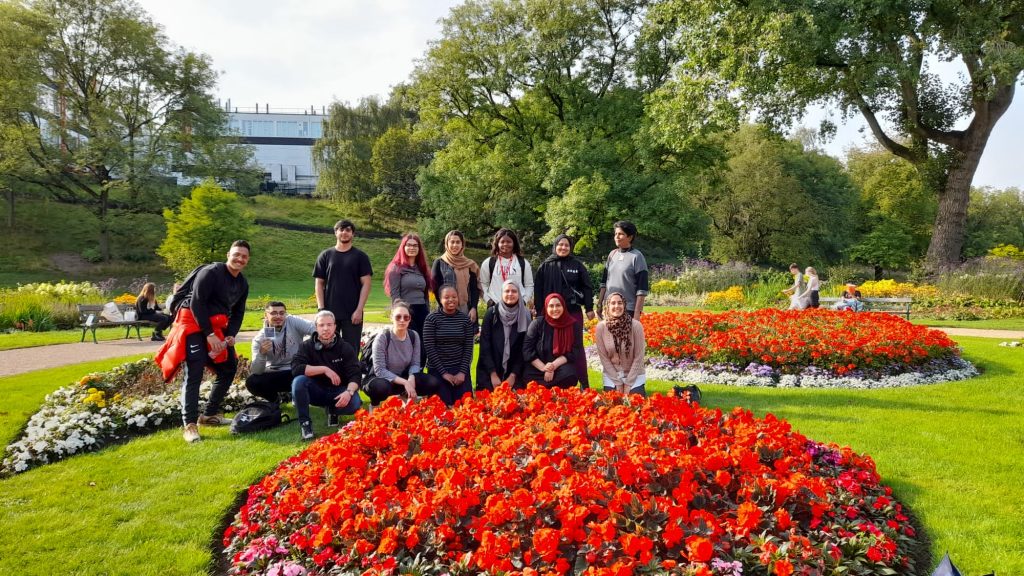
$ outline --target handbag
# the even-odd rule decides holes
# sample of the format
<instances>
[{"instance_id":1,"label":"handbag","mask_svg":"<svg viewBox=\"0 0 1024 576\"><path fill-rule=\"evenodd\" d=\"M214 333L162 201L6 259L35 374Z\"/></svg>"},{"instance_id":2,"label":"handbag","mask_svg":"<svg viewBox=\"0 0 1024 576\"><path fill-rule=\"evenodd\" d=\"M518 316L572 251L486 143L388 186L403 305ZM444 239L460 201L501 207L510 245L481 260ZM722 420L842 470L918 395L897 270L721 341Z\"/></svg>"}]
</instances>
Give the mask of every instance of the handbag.
<instances>
[{"instance_id":1,"label":"handbag","mask_svg":"<svg viewBox=\"0 0 1024 576\"><path fill-rule=\"evenodd\" d=\"M563 284L571 290L569 296L567 299L567 304L573 306L578 306L582 307L584 298L583 293L575 289L566 278L564 270L556 264L563 279Z\"/></svg>"}]
</instances>

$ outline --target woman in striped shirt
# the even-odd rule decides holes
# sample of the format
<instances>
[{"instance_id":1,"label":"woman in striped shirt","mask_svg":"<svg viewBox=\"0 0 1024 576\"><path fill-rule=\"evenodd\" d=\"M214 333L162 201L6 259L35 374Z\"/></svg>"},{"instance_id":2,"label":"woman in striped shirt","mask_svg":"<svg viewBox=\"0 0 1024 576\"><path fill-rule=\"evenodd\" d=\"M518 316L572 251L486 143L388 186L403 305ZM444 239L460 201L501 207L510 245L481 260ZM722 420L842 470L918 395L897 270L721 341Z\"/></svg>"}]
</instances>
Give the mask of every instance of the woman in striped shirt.
<instances>
[{"instance_id":1,"label":"woman in striped shirt","mask_svg":"<svg viewBox=\"0 0 1024 576\"><path fill-rule=\"evenodd\" d=\"M443 379L438 394L447 405L451 406L464 395L472 392L472 381L470 370L473 354L475 325L466 314L459 310L459 295L455 287L450 285L442 285L438 291L441 308L428 316L424 325L423 341L426 349L428 373Z\"/></svg>"}]
</instances>

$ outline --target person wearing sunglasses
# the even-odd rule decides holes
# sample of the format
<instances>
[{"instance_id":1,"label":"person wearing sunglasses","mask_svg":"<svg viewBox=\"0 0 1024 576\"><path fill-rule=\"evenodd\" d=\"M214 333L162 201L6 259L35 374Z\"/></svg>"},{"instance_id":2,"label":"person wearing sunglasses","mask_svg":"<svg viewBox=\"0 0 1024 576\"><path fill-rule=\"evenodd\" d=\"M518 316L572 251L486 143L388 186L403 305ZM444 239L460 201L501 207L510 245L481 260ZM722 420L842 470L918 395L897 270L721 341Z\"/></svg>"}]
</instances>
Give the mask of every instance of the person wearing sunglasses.
<instances>
[{"instance_id":1,"label":"person wearing sunglasses","mask_svg":"<svg viewBox=\"0 0 1024 576\"><path fill-rule=\"evenodd\" d=\"M254 396L262 398L273 404L281 403L280 393L290 393L293 376L291 372L292 360L305 338L316 334L316 328L313 322L288 314L284 303L279 301L270 301L265 305L263 329L253 338L250 371L245 383L247 390Z\"/></svg>"},{"instance_id":2,"label":"person wearing sunglasses","mask_svg":"<svg viewBox=\"0 0 1024 576\"><path fill-rule=\"evenodd\" d=\"M372 347L373 371L368 377L363 386L364 391L370 397L371 405L376 406L391 396L403 396L411 400L437 394L442 382L440 378L422 371L421 347L421 335L410 327L412 316L410 305L403 301L399 300L392 303L391 324L375 337Z\"/></svg>"}]
</instances>

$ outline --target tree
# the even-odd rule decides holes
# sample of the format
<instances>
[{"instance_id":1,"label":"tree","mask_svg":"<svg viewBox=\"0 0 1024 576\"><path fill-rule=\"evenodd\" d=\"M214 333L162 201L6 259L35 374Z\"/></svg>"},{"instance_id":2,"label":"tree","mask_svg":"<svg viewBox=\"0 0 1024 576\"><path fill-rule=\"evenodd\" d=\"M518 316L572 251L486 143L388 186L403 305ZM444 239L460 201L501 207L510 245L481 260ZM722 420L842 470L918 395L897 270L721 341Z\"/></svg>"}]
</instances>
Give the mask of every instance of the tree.
<instances>
[{"instance_id":1,"label":"tree","mask_svg":"<svg viewBox=\"0 0 1024 576\"><path fill-rule=\"evenodd\" d=\"M899 262L919 260L924 256L930 241L937 208L937 200L921 179L920 175L910 163L879 148L849 150L847 157L847 166L850 177L860 190L860 205L857 212L859 219L856 229L860 235L867 235L879 227L883 230L892 229L892 222L899 222L907 245L900 249Z\"/></svg>"},{"instance_id":2,"label":"tree","mask_svg":"<svg viewBox=\"0 0 1024 576\"><path fill-rule=\"evenodd\" d=\"M783 139L762 126L746 125L734 134L724 137L728 159L723 169L708 180L697 195L697 201L711 220L712 256L721 261L736 260L764 264L786 265L791 262L832 262L839 259L853 236L853 212L856 202L856 190L837 161L820 153L805 151L799 142Z\"/></svg>"},{"instance_id":3,"label":"tree","mask_svg":"<svg viewBox=\"0 0 1024 576\"><path fill-rule=\"evenodd\" d=\"M927 258L932 267L952 266L961 259L971 181L994 125L1011 104L1024 64L1024 5L1020 0L923 2L878 0L860 2L781 0L748 3L725 0L666 0L651 17L676 29L678 51L684 56L674 81L667 85L652 106L669 137L679 137L682 131L733 124L747 111L757 114L758 119L776 125L791 124L812 103L834 105L845 115L861 114L878 142L887 150L911 163L939 202ZM936 71L938 62L960 62L966 72L960 81L945 81Z\"/></svg>"},{"instance_id":4,"label":"tree","mask_svg":"<svg viewBox=\"0 0 1024 576\"><path fill-rule=\"evenodd\" d=\"M140 196L150 186L167 178L173 161L178 167L189 164L190 149L202 147L206 142L223 138L225 114L217 109L210 95L216 77L208 57L176 49L133 0L35 0L17 17L24 23L41 20L46 24L37 28L38 42L24 43L22 54L34 64L35 97L20 109L16 119L23 130L35 133L35 138L24 140L24 151L36 169L36 174L21 174L19 178L46 186L61 200L89 203L100 221L100 252L109 260L110 213L117 201L131 207L145 203Z\"/></svg>"},{"instance_id":5,"label":"tree","mask_svg":"<svg viewBox=\"0 0 1024 576\"><path fill-rule=\"evenodd\" d=\"M163 213L167 228L167 236L156 251L177 275L183 276L200 264L216 261L229 251L232 241L248 237L254 227L254 220L246 211L238 196L234 193L226 191L210 179L192 190L191 197L182 201L177 212L166 208Z\"/></svg>"},{"instance_id":6,"label":"tree","mask_svg":"<svg viewBox=\"0 0 1024 576\"><path fill-rule=\"evenodd\" d=\"M968 216L968 235L965 252L968 257L982 256L992 248L1002 244L1012 245L1024 249L1024 192L1014 187L1000 190L984 188L972 190L972 199Z\"/></svg>"},{"instance_id":7,"label":"tree","mask_svg":"<svg viewBox=\"0 0 1024 576\"><path fill-rule=\"evenodd\" d=\"M374 184L372 161L375 142L392 127L401 126L408 124L408 112L396 101L382 102L376 97L363 98L355 107L339 102L330 104L327 121L323 125L323 136L314 144L313 155L314 164L320 175L315 194L345 201L363 201L371 199L378 191Z\"/></svg>"},{"instance_id":8,"label":"tree","mask_svg":"<svg viewBox=\"0 0 1024 576\"><path fill-rule=\"evenodd\" d=\"M8 204L7 225L13 228L15 221L15 190L20 187L16 175L25 177L32 174L32 164L26 152L27 144L38 138L38 131L22 122L22 111L31 107L37 96L37 87L45 81L34 53L39 49L47 21L16 3L0 2L0 191L4 192Z\"/></svg>"},{"instance_id":9,"label":"tree","mask_svg":"<svg viewBox=\"0 0 1024 576\"><path fill-rule=\"evenodd\" d=\"M540 0L469 1L455 8L442 23L442 38L433 43L415 72L411 90L419 102L419 130L443 145L419 177L423 202L420 226L427 238L438 241L447 229L459 228L472 237L484 239L500 227L515 228L529 249L537 249L545 233L569 230L584 239L583 248L596 243L597 234L608 234L607 224L622 217L635 220L646 238L679 248L699 234L685 189L676 187L678 174L687 168L686 158L648 147L643 101L669 70L660 36L643 28L646 0L545 2ZM574 208L593 200L608 212L577 214Z\"/></svg>"},{"instance_id":10,"label":"tree","mask_svg":"<svg viewBox=\"0 0 1024 576\"><path fill-rule=\"evenodd\" d=\"M376 191L375 201L379 199L379 203L390 207L392 213L399 218L415 219L420 206L420 187L416 180L419 169L429 163L432 155L432 145L419 133L414 133L409 126L393 126L374 141L370 162L372 170L372 183Z\"/></svg>"}]
</instances>

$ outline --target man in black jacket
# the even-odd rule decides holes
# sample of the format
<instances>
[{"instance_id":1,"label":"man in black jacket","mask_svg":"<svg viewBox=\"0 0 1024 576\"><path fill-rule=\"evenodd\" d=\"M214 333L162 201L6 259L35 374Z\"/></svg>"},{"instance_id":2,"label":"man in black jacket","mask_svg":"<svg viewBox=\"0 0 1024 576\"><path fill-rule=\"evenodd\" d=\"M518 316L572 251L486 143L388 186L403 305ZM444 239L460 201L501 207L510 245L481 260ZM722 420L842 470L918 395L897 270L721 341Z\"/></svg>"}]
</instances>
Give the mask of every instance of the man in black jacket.
<instances>
[{"instance_id":1,"label":"man in black jacket","mask_svg":"<svg viewBox=\"0 0 1024 576\"><path fill-rule=\"evenodd\" d=\"M210 425L224 425L229 422L220 411L220 405L227 393L237 370L237 358L234 348L236 336L242 324L248 292L248 284L242 272L249 261L250 249L248 242L239 239L231 245L226 262L212 264L197 272L189 301L182 307L188 309L199 330L185 336L184 381L182 387L183 436L188 443L200 440L197 424ZM200 386L204 370L209 365L217 375L203 416L198 416Z\"/></svg>"},{"instance_id":2,"label":"man in black jacket","mask_svg":"<svg viewBox=\"0 0 1024 576\"><path fill-rule=\"evenodd\" d=\"M328 406L328 425L337 425L337 415L353 415L361 406L362 402L359 393L359 383L361 379L361 371L356 351L337 334L335 315L330 310L321 310L315 317L317 336L303 342L292 361L292 394L300 425L302 440L312 440L314 436L309 410L309 405Z\"/></svg>"}]
</instances>

